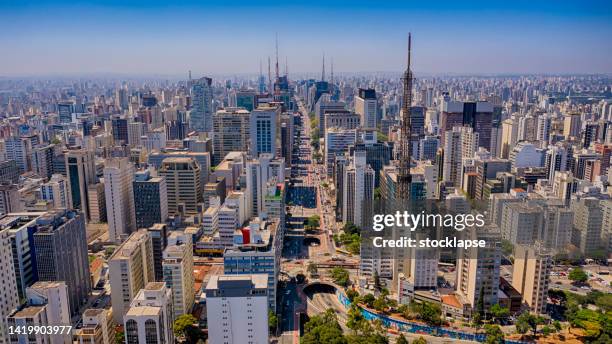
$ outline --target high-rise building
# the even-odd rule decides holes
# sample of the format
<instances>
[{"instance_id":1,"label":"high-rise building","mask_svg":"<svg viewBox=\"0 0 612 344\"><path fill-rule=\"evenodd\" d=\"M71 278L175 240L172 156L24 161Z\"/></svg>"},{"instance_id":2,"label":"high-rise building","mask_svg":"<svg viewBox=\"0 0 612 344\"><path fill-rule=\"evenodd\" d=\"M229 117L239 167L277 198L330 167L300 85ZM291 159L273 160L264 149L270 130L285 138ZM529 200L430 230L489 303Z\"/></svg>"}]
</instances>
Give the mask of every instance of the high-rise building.
<instances>
[{"instance_id":1,"label":"high-rise building","mask_svg":"<svg viewBox=\"0 0 612 344\"><path fill-rule=\"evenodd\" d=\"M164 223L168 217L168 205L166 181L164 177L151 177L149 170L141 171L135 173L135 177L133 183L133 189L135 205L135 211L136 229L144 228L148 228L152 226L156 223Z\"/></svg>"},{"instance_id":2,"label":"high-rise building","mask_svg":"<svg viewBox=\"0 0 612 344\"><path fill-rule=\"evenodd\" d=\"M244 275L215 275L211 277L205 289L207 306L209 337L210 343L265 343L269 342L268 325L268 294L268 277L264 274L246 274Z\"/></svg>"},{"instance_id":3,"label":"high-rise building","mask_svg":"<svg viewBox=\"0 0 612 344\"><path fill-rule=\"evenodd\" d=\"M392 156L393 147L387 142L378 142L376 131L372 130L362 130L357 142L353 146L349 146L348 152L350 156L356 152L361 151L366 153L366 163L371 167L374 172L375 178L375 186L378 187L380 183L380 172L384 166L389 164Z\"/></svg>"},{"instance_id":4,"label":"high-rise building","mask_svg":"<svg viewBox=\"0 0 612 344\"><path fill-rule=\"evenodd\" d=\"M420 139L419 144L419 151L418 160L435 160L436 154L438 150L440 142L439 138L435 136L425 136L424 138Z\"/></svg>"},{"instance_id":5,"label":"high-rise building","mask_svg":"<svg viewBox=\"0 0 612 344\"><path fill-rule=\"evenodd\" d=\"M148 159L148 164L158 170L161 168L162 163L164 159L169 158L191 158L195 160L197 164L200 168L200 184L203 188L205 184L209 181L209 172L211 168L211 155L209 152L191 151L171 151L163 153L155 152L149 154Z\"/></svg>"},{"instance_id":6,"label":"high-rise building","mask_svg":"<svg viewBox=\"0 0 612 344\"><path fill-rule=\"evenodd\" d=\"M456 127L451 130L444 133L444 156L442 180L448 182L457 187L460 187L461 177L462 155L462 142L461 127Z\"/></svg>"},{"instance_id":7,"label":"high-rise building","mask_svg":"<svg viewBox=\"0 0 612 344\"><path fill-rule=\"evenodd\" d=\"M504 120L502 123L502 135L500 145L500 151L498 156L501 158L508 158L512 149L517 142L518 134L518 122L515 117Z\"/></svg>"},{"instance_id":8,"label":"high-rise building","mask_svg":"<svg viewBox=\"0 0 612 344\"><path fill-rule=\"evenodd\" d=\"M565 143L557 143L556 145L549 147L546 154L545 163L545 167L548 174L548 179L553 181L554 176L557 171L567 171L571 170L572 163L573 151L572 145Z\"/></svg>"},{"instance_id":9,"label":"high-rise building","mask_svg":"<svg viewBox=\"0 0 612 344\"><path fill-rule=\"evenodd\" d=\"M30 169L30 164L29 155L27 150L26 143L20 137L12 136L7 139L4 142L7 160L12 160L16 162L20 173L28 172Z\"/></svg>"},{"instance_id":10,"label":"high-rise building","mask_svg":"<svg viewBox=\"0 0 612 344\"><path fill-rule=\"evenodd\" d=\"M59 120L60 123L68 123L72 122L72 114L74 111L74 103L70 102L59 102L57 105Z\"/></svg>"},{"instance_id":11,"label":"high-rise building","mask_svg":"<svg viewBox=\"0 0 612 344\"><path fill-rule=\"evenodd\" d=\"M38 280L33 240L32 236L36 227L36 219L45 213L20 213L18 214L12 214L0 218L0 231L8 233L13 254L13 265L15 276L17 283L17 289L20 301L26 298L26 289Z\"/></svg>"},{"instance_id":12,"label":"high-rise building","mask_svg":"<svg viewBox=\"0 0 612 344\"><path fill-rule=\"evenodd\" d=\"M134 195L133 188L134 168L131 162L126 158L115 158L106 160L104 170L104 179L107 217L109 228L109 239L116 242L122 241L136 229L136 223L134 207Z\"/></svg>"},{"instance_id":13,"label":"high-rise building","mask_svg":"<svg viewBox=\"0 0 612 344\"><path fill-rule=\"evenodd\" d=\"M276 156L278 150L280 150L280 107L261 106L251 112L249 129L250 137L250 142L249 147L251 157L256 158L262 153L268 153Z\"/></svg>"},{"instance_id":14,"label":"high-rise building","mask_svg":"<svg viewBox=\"0 0 612 344\"><path fill-rule=\"evenodd\" d=\"M342 112L346 111L346 104L342 102L336 102L331 100L328 95L324 95L316 102L315 109L315 116L318 120L318 125L320 135L323 136L326 131L325 126L325 113L331 113Z\"/></svg>"},{"instance_id":15,"label":"high-rise building","mask_svg":"<svg viewBox=\"0 0 612 344\"><path fill-rule=\"evenodd\" d=\"M18 212L22 210L21 202L18 188L18 184L2 183L0 186L0 215L4 215L13 212Z\"/></svg>"},{"instance_id":16,"label":"high-rise building","mask_svg":"<svg viewBox=\"0 0 612 344\"><path fill-rule=\"evenodd\" d=\"M71 313L68 294L68 288L65 282L61 281L40 281L27 288L26 292L28 305L47 305L47 319L50 324L71 324Z\"/></svg>"},{"instance_id":17,"label":"high-rise building","mask_svg":"<svg viewBox=\"0 0 612 344\"><path fill-rule=\"evenodd\" d=\"M54 172L53 167L53 159L55 155L55 145L51 144L46 146L41 147L37 147L33 149L32 163L32 168L35 173L44 178L50 179Z\"/></svg>"},{"instance_id":18,"label":"high-rise building","mask_svg":"<svg viewBox=\"0 0 612 344\"><path fill-rule=\"evenodd\" d=\"M39 281L64 281L68 288L68 296L72 315L79 313L81 306L87 302L92 287L89 269L86 232L84 214L75 211L57 210L45 214L36 220L36 230L33 235L34 249Z\"/></svg>"},{"instance_id":19,"label":"high-rise building","mask_svg":"<svg viewBox=\"0 0 612 344\"><path fill-rule=\"evenodd\" d=\"M372 129L377 127L377 97L375 89L364 89L360 88L358 91L358 95L355 98L355 111L360 117L361 126L365 128L372 128Z\"/></svg>"},{"instance_id":20,"label":"high-rise building","mask_svg":"<svg viewBox=\"0 0 612 344\"><path fill-rule=\"evenodd\" d=\"M131 234L131 236L116 249L108 261L109 271L109 278L112 292L111 297L113 312L113 317L116 323L123 323L123 318L136 294L150 282L154 281L154 266L152 241L148 231L144 229L142 229Z\"/></svg>"},{"instance_id":21,"label":"high-rise building","mask_svg":"<svg viewBox=\"0 0 612 344\"><path fill-rule=\"evenodd\" d=\"M128 126L128 120L129 119L125 118L116 117L111 119L113 139L116 145L126 145L129 143Z\"/></svg>"},{"instance_id":22,"label":"high-rise building","mask_svg":"<svg viewBox=\"0 0 612 344\"><path fill-rule=\"evenodd\" d=\"M95 165L95 158L93 152L85 150L70 150L65 153L65 157L66 171L70 186L72 205L72 209L77 209L83 212L88 221L90 218L89 200L88 197L88 185L97 183L97 179Z\"/></svg>"},{"instance_id":23,"label":"high-rise building","mask_svg":"<svg viewBox=\"0 0 612 344\"><path fill-rule=\"evenodd\" d=\"M249 111L253 111L256 107L256 99L257 93L255 90L247 89L242 89L234 92L235 101L233 106L242 107Z\"/></svg>"},{"instance_id":24,"label":"high-rise building","mask_svg":"<svg viewBox=\"0 0 612 344\"><path fill-rule=\"evenodd\" d=\"M601 236L602 238L603 213L600 200L592 197L588 197L571 201L571 208L574 212L574 221L573 223L574 229L572 241L580 250L582 254L588 255L601 248L607 245L607 243L602 243Z\"/></svg>"},{"instance_id":25,"label":"high-rise building","mask_svg":"<svg viewBox=\"0 0 612 344\"><path fill-rule=\"evenodd\" d=\"M194 303L195 292L194 287L193 262L193 252L191 235L178 231L172 231L168 237L168 245L163 253L163 279L167 287L172 290L173 309L174 319L184 314L189 314Z\"/></svg>"},{"instance_id":26,"label":"high-rise building","mask_svg":"<svg viewBox=\"0 0 612 344\"><path fill-rule=\"evenodd\" d=\"M285 168L284 159L274 159L273 154L261 154L257 159L247 161L246 168L246 179L248 208L250 209L250 215L255 217L264 211L264 195L266 186L269 181L273 179L277 182L284 182L285 178Z\"/></svg>"},{"instance_id":27,"label":"high-rise building","mask_svg":"<svg viewBox=\"0 0 612 344\"><path fill-rule=\"evenodd\" d=\"M506 205L503 209L502 214L501 227L502 237L516 245L521 245L533 243L538 237L543 224L543 209L540 207L520 202L522 203L511 203Z\"/></svg>"},{"instance_id":28,"label":"high-rise building","mask_svg":"<svg viewBox=\"0 0 612 344\"><path fill-rule=\"evenodd\" d=\"M47 183L41 184L40 191L42 199L50 202L53 206L53 208L62 209L68 209L72 207L72 202L67 178L60 174L53 174L50 179Z\"/></svg>"},{"instance_id":29,"label":"high-rise building","mask_svg":"<svg viewBox=\"0 0 612 344\"><path fill-rule=\"evenodd\" d=\"M75 331L75 337L78 344L111 344L115 343L115 324L112 318L112 311L108 309L96 308L98 309L87 309L83 314L83 323L81 328Z\"/></svg>"},{"instance_id":30,"label":"high-rise building","mask_svg":"<svg viewBox=\"0 0 612 344\"><path fill-rule=\"evenodd\" d=\"M463 231L467 236L468 239L485 241L485 247L473 247L469 249L458 249L458 253L456 267L457 272L456 289L456 294L460 303L471 309L471 314L489 309L492 305L498 303L498 297L500 276L501 250L501 239L498 233L495 233L494 228L491 230L479 228L478 230ZM478 304L482 305L483 309L478 309Z\"/></svg>"},{"instance_id":31,"label":"high-rise building","mask_svg":"<svg viewBox=\"0 0 612 344\"><path fill-rule=\"evenodd\" d=\"M213 139L214 161L217 165L229 152L236 151L248 151L248 147L250 140L250 123L251 113L243 108L226 108L217 111L213 117L213 127L212 129L214 134Z\"/></svg>"},{"instance_id":32,"label":"high-rise building","mask_svg":"<svg viewBox=\"0 0 612 344\"><path fill-rule=\"evenodd\" d=\"M191 87L191 91L192 107L189 114L189 125L191 129L201 132L209 132L213 130L213 96L212 79L210 78L204 77L194 81Z\"/></svg>"},{"instance_id":33,"label":"high-rise building","mask_svg":"<svg viewBox=\"0 0 612 344\"><path fill-rule=\"evenodd\" d=\"M90 184L87 188L87 192L88 202L90 210L90 223L96 223L107 222L106 200L105 195L105 186L103 182L94 184Z\"/></svg>"},{"instance_id":34,"label":"high-rise building","mask_svg":"<svg viewBox=\"0 0 612 344\"><path fill-rule=\"evenodd\" d=\"M248 229L246 228L237 244L230 248L226 248L223 256L224 262L224 273L234 275L257 274L267 274L268 302L268 306L272 311L276 312L277 300L277 287L280 264L280 259L282 248L282 234L279 229L279 225L278 221L268 221L256 218L249 223ZM220 214L219 221L219 226L221 227L223 219Z\"/></svg>"},{"instance_id":35,"label":"high-rise building","mask_svg":"<svg viewBox=\"0 0 612 344\"><path fill-rule=\"evenodd\" d=\"M0 344L5 344L9 343L8 330L5 318L20 304L17 285L17 280L15 274L11 244L8 231L2 230L0 233L0 275L4 277L0 279Z\"/></svg>"},{"instance_id":36,"label":"high-rise building","mask_svg":"<svg viewBox=\"0 0 612 344\"><path fill-rule=\"evenodd\" d=\"M361 228L367 224L373 213L374 190L375 186L373 169L366 163L366 152L362 151L356 151L350 164L344 169L343 186L343 198L342 221L345 223L352 223Z\"/></svg>"},{"instance_id":37,"label":"high-rise building","mask_svg":"<svg viewBox=\"0 0 612 344\"><path fill-rule=\"evenodd\" d=\"M142 146L142 137L145 133L146 124L142 122L129 122L128 125L128 142L131 147L138 147Z\"/></svg>"},{"instance_id":38,"label":"high-rise building","mask_svg":"<svg viewBox=\"0 0 612 344\"><path fill-rule=\"evenodd\" d=\"M573 114L568 114L564 116L563 129L563 135L567 138L573 137L575 138L579 137L581 126L581 113L571 113Z\"/></svg>"},{"instance_id":39,"label":"high-rise building","mask_svg":"<svg viewBox=\"0 0 612 344\"><path fill-rule=\"evenodd\" d=\"M552 254L537 243L533 246L521 245L515 246L514 255L512 285L522 296L522 301L529 306L531 311L540 314L544 313L546 307L549 285L549 278L552 267Z\"/></svg>"},{"instance_id":40,"label":"high-rise building","mask_svg":"<svg viewBox=\"0 0 612 344\"><path fill-rule=\"evenodd\" d=\"M537 118L536 129L536 139L540 144L539 148L545 148L548 146L551 129L551 124L552 120L550 114L543 114Z\"/></svg>"},{"instance_id":41,"label":"high-rise building","mask_svg":"<svg viewBox=\"0 0 612 344\"><path fill-rule=\"evenodd\" d=\"M19 179L20 172L16 162L13 160L6 160L0 162L0 183L9 183L14 184L18 183Z\"/></svg>"},{"instance_id":42,"label":"high-rise building","mask_svg":"<svg viewBox=\"0 0 612 344\"><path fill-rule=\"evenodd\" d=\"M191 158L168 158L163 160L162 164L159 170L159 175L165 178L167 187L168 213L171 214L184 213L193 214L197 212L197 205L201 200L202 191L200 174L201 172L200 166Z\"/></svg>"},{"instance_id":43,"label":"high-rise building","mask_svg":"<svg viewBox=\"0 0 612 344\"><path fill-rule=\"evenodd\" d=\"M163 281L163 270L162 266L163 258L163 252L168 244L168 237L167 239L168 230L167 225L163 223L156 223L147 229L151 238L152 244L154 267L155 277L155 281Z\"/></svg>"},{"instance_id":44,"label":"high-rise building","mask_svg":"<svg viewBox=\"0 0 612 344\"><path fill-rule=\"evenodd\" d=\"M149 282L143 289L139 290L137 294L132 301L129 308L123 318L126 343L141 344L157 343L162 344L174 344L173 323L174 319L172 309L172 294L170 289L166 287L163 282Z\"/></svg>"},{"instance_id":45,"label":"high-rise building","mask_svg":"<svg viewBox=\"0 0 612 344\"><path fill-rule=\"evenodd\" d=\"M327 175L331 176L333 172L335 159L337 155L343 155L348 149L349 145L354 145L357 139L357 131L352 129L351 130L336 128L331 128L325 132L325 162Z\"/></svg>"}]
</instances>

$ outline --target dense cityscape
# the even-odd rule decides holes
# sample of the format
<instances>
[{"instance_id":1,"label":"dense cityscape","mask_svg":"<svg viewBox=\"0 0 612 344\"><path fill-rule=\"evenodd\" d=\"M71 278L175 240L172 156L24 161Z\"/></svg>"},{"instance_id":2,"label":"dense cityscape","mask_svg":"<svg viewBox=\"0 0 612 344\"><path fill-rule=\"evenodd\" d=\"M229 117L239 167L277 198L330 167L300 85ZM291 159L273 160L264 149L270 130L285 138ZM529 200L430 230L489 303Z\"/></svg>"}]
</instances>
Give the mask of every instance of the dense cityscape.
<instances>
[{"instance_id":1,"label":"dense cityscape","mask_svg":"<svg viewBox=\"0 0 612 344\"><path fill-rule=\"evenodd\" d=\"M271 34L269 56L259 58L259 71L229 73L184 71L184 76L112 74L12 75L0 57L0 344L134 344L169 343L254 344L471 343L612 343L612 75L603 73L421 73L414 71L420 48L419 36L408 33L394 44L403 50L402 65L387 66L387 72L335 71L333 56L313 52L309 58L321 66L318 72L292 72L284 50L288 37Z\"/></svg>"}]
</instances>

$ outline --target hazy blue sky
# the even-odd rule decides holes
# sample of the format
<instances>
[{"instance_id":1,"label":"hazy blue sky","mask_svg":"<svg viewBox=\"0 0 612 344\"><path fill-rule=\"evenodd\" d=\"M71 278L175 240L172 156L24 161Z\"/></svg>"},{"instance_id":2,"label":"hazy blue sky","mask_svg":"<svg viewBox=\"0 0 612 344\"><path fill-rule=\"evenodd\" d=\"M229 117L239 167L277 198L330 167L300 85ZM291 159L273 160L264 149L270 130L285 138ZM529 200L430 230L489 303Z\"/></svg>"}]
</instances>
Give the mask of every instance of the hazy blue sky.
<instances>
[{"instance_id":1,"label":"hazy blue sky","mask_svg":"<svg viewBox=\"0 0 612 344\"><path fill-rule=\"evenodd\" d=\"M575 73L612 72L612 1L469 1L469 5L453 1L377 1L345 0L268 2L260 1L131 1L0 1L0 75L73 74L87 73L184 74L190 69L197 75L202 74L258 72L260 59L267 69L267 57L274 55L274 35L278 32L280 60L284 66L285 56L289 62L289 72L320 72L323 51L328 61L333 57L336 72L401 71L405 64L407 31L413 32L414 70L418 73Z\"/></svg>"}]
</instances>

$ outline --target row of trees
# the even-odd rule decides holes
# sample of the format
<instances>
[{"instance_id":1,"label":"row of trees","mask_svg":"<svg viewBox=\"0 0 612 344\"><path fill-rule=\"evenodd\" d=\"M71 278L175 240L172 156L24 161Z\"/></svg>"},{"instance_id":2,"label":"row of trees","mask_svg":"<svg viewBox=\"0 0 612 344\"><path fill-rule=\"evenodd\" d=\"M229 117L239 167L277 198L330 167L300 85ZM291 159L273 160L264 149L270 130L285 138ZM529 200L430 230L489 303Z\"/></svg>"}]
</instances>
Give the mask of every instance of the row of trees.
<instances>
[{"instance_id":1,"label":"row of trees","mask_svg":"<svg viewBox=\"0 0 612 344\"><path fill-rule=\"evenodd\" d=\"M612 294L595 291L590 292L585 296L566 291L554 290L550 290L549 295L552 299L557 300L561 307L566 320L569 322L572 327L581 329L587 340L592 343L612 343Z\"/></svg>"},{"instance_id":2,"label":"row of trees","mask_svg":"<svg viewBox=\"0 0 612 344\"><path fill-rule=\"evenodd\" d=\"M352 254L359 254L360 250L360 246L361 238L360 228L352 223L345 223L342 229L343 233L339 235L334 235L334 240L336 245L345 247L346 250Z\"/></svg>"}]
</instances>

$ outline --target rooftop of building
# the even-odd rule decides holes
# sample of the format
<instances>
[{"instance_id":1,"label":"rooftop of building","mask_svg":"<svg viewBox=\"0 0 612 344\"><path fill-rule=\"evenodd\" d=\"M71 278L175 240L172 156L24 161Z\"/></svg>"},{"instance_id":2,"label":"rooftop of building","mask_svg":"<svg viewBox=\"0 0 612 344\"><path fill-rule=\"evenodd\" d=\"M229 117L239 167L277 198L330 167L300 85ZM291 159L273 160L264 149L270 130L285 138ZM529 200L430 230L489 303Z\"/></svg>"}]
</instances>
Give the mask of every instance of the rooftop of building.
<instances>
[{"instance_id":1,"label":"rooftop of building","mask_svg":"<svg viewBox=\"0 0 612 344\"><path fill-rule=\"evenodd\" d=\"M131 306L126 314L126 317L150 316L158 316L161 311L161 307L149 306Z\"/></svg>"},{"instance_id":2,"label":"rooftop of building","mask_svg":"<svg viewBox=\"0 0 612 344\"><path fill-rule=\"evenodd\" d=\"M46 234L51 233L58 228L80 215L77 211L71 210L63 210L59 209L57 210L52 210L45 213L36 219L36 223L37 229L35 235L42 235Z\"/></svg>"},{"instance_id":3,"label":"rooftop of building","mask_svg":"<svg viewBox=\"0 0 612 344\"><path fill-rule=\"evenodd\" d=\"M440 298L442 303L449 306L456 308L462 308L463 306L458 299L454 294L450 294L446 295L441 295Z\"/></svg>"},{"instance_id":4,"label":"rooftop of building","mask_svg":"<svg viewBox=\"0 0 612 344\"><path fill-rule=\"evenodd\" d=\"M192 163L194 160L192 158L188 157L168 157L163 160L162 164L179 163Z\"/></svg>"},{"instance_id":5,"label":"rooftop of building","mask_svg":"<svg viewBox=\"0 0 612 344\"><path fill-rule=\"evenodd\" d=\"M56 288L62 286L66 286L66 283L62 281L38 281L28 288L35 289L39 289Z\"/></svg>"},{"instance_id":6,"label":"rooftop of building","mask_svg":"<svg viewBox=\"0 0 612 344\"><path fill-rule=\"evenodd\" d=\"M225 107L225 108L217 110L216 115L225 115L232 114L230 115L238 114L243 115L250 114L250 112L244 108L242 107Z\"/></svg>"},{"instance_id":7,"label":"rooftop of building","mask_svg":"<svg viewBox=\"0 0 612 344\"><path fill-rule=\"evenodd\" d=\"M97 317L97 316L106 312L108 311L104 309L93 309L89 308L91 309L87 309L83 312L83 316L86 317Z\"/></svg>"},{"instance_id":8,"label":"rooftop of building","mask_svg":"<svg viewBox=\"0 0 612 344\"><path fill-rule=\"evenodd\" d=\"M21 213L10 213L0 218L0 230L8 229L9 230L16 230L28 225L34 221L39 217L45 214L44 212L25 212Z\"/></svg>"},{"instance_id":9,"label":"rooftop of building","mask_svg":"<svg viewBox=\"0 0 612 344\"><path fill-rule=\"evenodd\" d=\"M245 286L249 286L254 289L266 289L268 282L268 274L250 274L248 275L217 275L211 276L206 287L206 290L211 290L225 288L244 288Z\"/></svg>"},{"instance_id":10,"label":"rooftop of building","mask_svg":"<svg viewBox=\"0 0 612 344\"><path fill-rule=\"evenodd\" d=\"M28 306L14 312L10 317L15 318L30 318L35 316L45 310L45 305L42 306Z\"/></svg>"},{"instance_id":11,"label":"rooftop of building","mask_svg":"<svg viewBox=\"0 0 612 344\"><path fill-rule=\"evenodd\" d=\"M149 282L143 289L147 290L151 290L155 291L164 289L165 287L165 282Z\"/></svg>"},{"instance_id":12,"label":"rooftop of building","mask_svg":"<svg viewBox=\"0 0 612 344\"><path fill-rule=\"evenodd\" d=\"M109 262L114 260L129 259L133 253L135 249L139 247L142 242L148 238L148 231L145 229L141 229L131 234L126 241L125 241L118 247L116 249L109 259Z\"/></svg>"}]
</instances>

